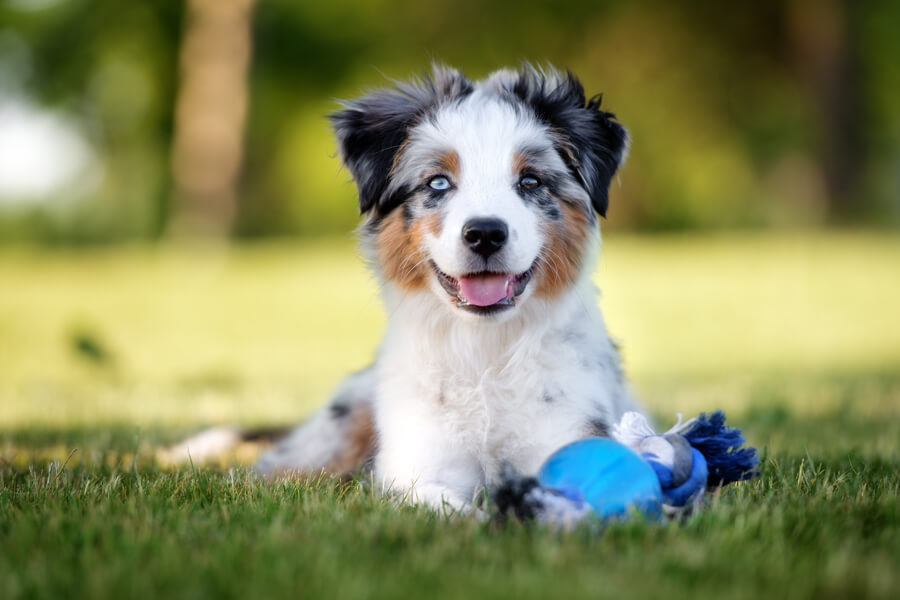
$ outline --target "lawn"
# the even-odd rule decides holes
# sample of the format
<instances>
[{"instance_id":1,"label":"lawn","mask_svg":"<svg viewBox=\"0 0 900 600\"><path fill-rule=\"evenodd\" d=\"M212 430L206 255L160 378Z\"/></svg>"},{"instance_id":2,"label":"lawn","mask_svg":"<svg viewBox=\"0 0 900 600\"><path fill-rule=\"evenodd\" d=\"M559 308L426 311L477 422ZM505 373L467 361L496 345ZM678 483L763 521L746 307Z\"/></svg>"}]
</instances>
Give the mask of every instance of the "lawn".
<instances>
[{"instance_id":1,"label":"lawn","mask_svg":"<svg viewBox=\"0 0 900 600\"><path fill-rule=\"evenodd\" d=\"M0 248L0 598L460 597L895 598L900 589L900 237L869 232L608 237L596 278L609 328L620 341L634 387L661 424L721 406L763 453L762 478L716 494L704 511L684 523L613 525L600 534L583 531L562 534L514 524L500 527L465 519L448 520L419 509L396 509L369 491L364 482L258 482L244 468L257 449L246 447L226 464L163 468L154 459L156 449L204 426L217 423L278 424L297 421L318 405L344 372L364 365L375 349L384 321L374 284L347 242L270 243L235 247L129 247L76 251Z\"/></svg>"}]
</instances>

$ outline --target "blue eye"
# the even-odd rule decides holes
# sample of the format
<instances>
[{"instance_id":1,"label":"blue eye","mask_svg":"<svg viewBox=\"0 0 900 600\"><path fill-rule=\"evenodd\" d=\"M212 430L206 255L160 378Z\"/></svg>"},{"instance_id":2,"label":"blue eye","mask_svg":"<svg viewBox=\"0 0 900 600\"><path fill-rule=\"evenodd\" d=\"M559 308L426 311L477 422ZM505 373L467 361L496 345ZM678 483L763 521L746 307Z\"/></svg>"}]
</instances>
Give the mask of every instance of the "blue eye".
<instances>
[{"instance_id":1,"label":"blue eye","mask_svg":"<svg viewBox=\"0 0 900 600\"><path fill-rule=\"evenodd\" d=\"M520 178L519 183L520 186L525 189L532 190L537 188L541 186L541 181L536 177L532 175L525 175Z\"/></svg>"},{"instance_id":2,"label":"blue eye","mask_svg":"<svg viewBox=\"0 0 900 600\"><path fill-rule=\"evenodd\" d=\"M431 189L439 191L444 191L450 189L451 185L450 181L447 177L442 175L438 175L430 179L427 184Z\"/></svg>"}]
</instances>

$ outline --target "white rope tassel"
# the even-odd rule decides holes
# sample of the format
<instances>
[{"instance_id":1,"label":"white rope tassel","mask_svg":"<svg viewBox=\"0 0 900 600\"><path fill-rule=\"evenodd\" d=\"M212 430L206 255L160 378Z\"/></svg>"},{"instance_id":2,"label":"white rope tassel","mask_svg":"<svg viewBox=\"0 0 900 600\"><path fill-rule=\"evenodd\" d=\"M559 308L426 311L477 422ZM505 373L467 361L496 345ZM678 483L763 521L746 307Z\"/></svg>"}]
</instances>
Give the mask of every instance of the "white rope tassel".
<instances>
[{"instance_id":1,"label":"white rope tassel","mask_svg":"<svg viewBox=\"0 0 900 600\"><path fill-rule=\"evenodd\" d=\"M636 412L626 412L622 417L619 423L613 427L612 438L622 444L636 451L641 441L645 438L656 434L643 414Z\"/></svg>"}]
</instances>

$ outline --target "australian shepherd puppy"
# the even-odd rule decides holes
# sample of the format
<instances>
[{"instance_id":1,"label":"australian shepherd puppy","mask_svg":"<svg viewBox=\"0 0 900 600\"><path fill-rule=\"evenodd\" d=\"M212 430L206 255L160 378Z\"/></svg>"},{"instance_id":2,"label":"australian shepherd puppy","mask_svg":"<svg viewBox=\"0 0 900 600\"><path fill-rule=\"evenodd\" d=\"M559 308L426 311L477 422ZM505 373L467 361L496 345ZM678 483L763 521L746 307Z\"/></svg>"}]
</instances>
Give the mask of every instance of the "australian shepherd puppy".
<instances>
[{"instance_id":1,"label":"australian shepherd puppy","mask_svg":"<svg viewBox=\"0 0 900 600\"><path fill-rule=\"evenodd\" d=\"M551 452L581 437L605 435L624 411L636 409L621 373L618 353L607 333L591 279L600 240L598 218L607 212L608 188L627 151L627 133L611 113L600 110L600 95L586 100L582 85L571 73L526 66L518 71L502 70L474 83L454 69L438 67L424 80L400 84L347 103L331 117L342 159L356 183L362 215L362 246L380 282L387 313L387 332L372 366L347 378L326 407L290 434L260 459L257 469L266 474L330 471L340 475L368 465L379 485L408 501L467 510L481 490L498 482L504 462L524 473L534 472Z\"/></svg>"}]
</instances>

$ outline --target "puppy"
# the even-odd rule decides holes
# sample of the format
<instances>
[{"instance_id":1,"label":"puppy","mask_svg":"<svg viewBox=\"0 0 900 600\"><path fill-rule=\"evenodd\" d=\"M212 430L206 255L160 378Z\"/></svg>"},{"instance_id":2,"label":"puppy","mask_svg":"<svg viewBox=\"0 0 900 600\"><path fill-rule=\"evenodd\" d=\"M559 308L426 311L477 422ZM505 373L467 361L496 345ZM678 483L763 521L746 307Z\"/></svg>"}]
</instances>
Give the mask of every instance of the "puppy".
<instances>
[{"instance_id":1,"label":"puppy","mask_svg":"<svg viewBox=\"0 0 900 600\"><path fill-rule=\"evenodd\" d=\"M378 278L387 311L387 331L373 365L345 380L328 406L290 434L260 460L256 468L265 475L326 470L343 475L363 466L372 468L378 485L410 502L468 510L480 491L497 483L504 462L523 473L534 473L551 452L579 438L605 435L624 412L636 408L622 375L618 353L607 333L591 279L600 240L598 217L607 214L609 184L627 153L627 133L611 113L600 110L600 95L586 100L582 85L571 73L525 66L518 71L502 70L474 83L452 68L436 67L425 80L400 84L348 103L331 117L342 158L358 188L363 250Z\"/></svg>"}]
</instances>

